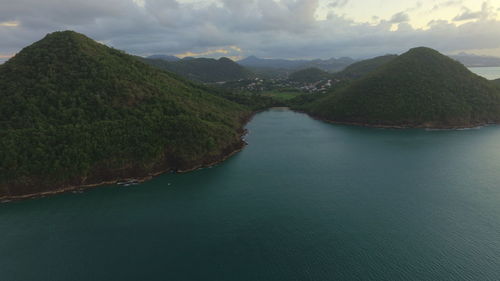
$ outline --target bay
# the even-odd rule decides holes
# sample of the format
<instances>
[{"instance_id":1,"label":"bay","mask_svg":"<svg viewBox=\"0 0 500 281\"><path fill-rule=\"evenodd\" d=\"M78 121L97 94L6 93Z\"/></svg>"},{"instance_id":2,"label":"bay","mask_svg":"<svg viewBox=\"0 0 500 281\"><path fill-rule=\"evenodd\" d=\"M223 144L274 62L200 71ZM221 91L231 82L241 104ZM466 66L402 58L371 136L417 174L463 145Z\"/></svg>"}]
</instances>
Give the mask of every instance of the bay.
<instances>
[{"instance_id":1,"label":"bay","mask_svg":"<svg viewBox=\"0 0 500 281\"><path fill-rule=\"evenodd\" d=\"M110 186L86 191L80 194L67 193L50 197L0 204L0 275L2 281L29 280L219 280L500 280L500 151L500 127L496 126L461 131L389 130L328 124L285 109L273 109L256 115L249 125L248 146L240 153L220 165L186 174L167 174L140 185L128 187Z\"/></svg>"},{"instance_id":2,"label":"bay","mask_svg":"<svg viewBox=\"0 0 500 281\"><path fill-rule=\"evenodd\" d=\"M492 80L496 79L500 79L500 67L470 67L469 70L470 70L478 75L479 75L487 79Z\"/></svg>"}]
</instances>

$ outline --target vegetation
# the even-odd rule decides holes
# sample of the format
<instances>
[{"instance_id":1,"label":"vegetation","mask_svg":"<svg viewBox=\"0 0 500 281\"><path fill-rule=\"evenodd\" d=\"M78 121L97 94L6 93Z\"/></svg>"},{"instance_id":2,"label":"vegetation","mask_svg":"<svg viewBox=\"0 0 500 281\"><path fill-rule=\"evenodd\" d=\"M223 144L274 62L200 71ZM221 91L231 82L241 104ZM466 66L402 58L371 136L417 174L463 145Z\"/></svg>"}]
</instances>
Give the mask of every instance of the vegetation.
<instances>
[{"instance_id":1,"label":"vegetation","mask_svg":"<svg viewBox=\"0 0 500 281\"><path fill-rule=\"evenodd\" d=\"M415 48L379 68L375 71L348 86L299 108L321 117L336 121L358 123L369 125L374 125L422 127L465 127L500 121L500 91L493 83L472 73L461 64L431 49L425 48Z\"/></svg>"},{"instance_id":2,"label":"vegetation","mask_svg":"<svg viewBox=\"0 0 500 281\"><path fill-rule=\"evenodd\" d=\"M261 95L265 97L269 97L273 99L278 101L285 102L292 99L297 97L298 96L303 94L302 92L298 91L269 91L261 94Z\"/></svg>"},{"instance_id":3,"label":"vegetation","mask_svg":"<svg viewBox=\"0 0 500 281\"><path fill-rule=\"evenodd\" d=\"M314 93L307 93L299 95L291 99L287 100L287 105L292 108L300 110L304 110L304 106L322 98L326 97L328 93L316 92ZM331 88L330 87L330 92L332 92L337 91L346 87L350 85L352 81L348 80L342 80L333 84Z\"/></svg>"},{"instance_id":4,"label":"vegetation","mask_svg":"<svg viewBox=\"0 0 500 281\"><path fill-rule=\"evenodd\" d=\"M349 66L342 71L338 73L336 73L334 77L340 79L358 79L374 71L381 66L386 64L390 62L398 56L394 55L385 55L387 56L382 56L370 59L357 62Z\"/></svg>"},{"instance_id":5,"label":"vegetation","mask_svg":"<svg viewBox=\"0 0 500 281\"><path fill-rule=\"evenodd\" d=\"M185 59L174 61L168 61L164 59L143 59L143 62L161 69L175 73L187 79L199 82L216 82L231 81L250 78L254 76L251 71L248 70L242 66L227 58L214 59L204 58L183 58Z\"/></svg>"},{"instance_id":6,"label":"vegetation","mask_svg":"<svg viewBox=\"0 0 500 281\"><path fill-rule=\"evenodd\" d=\"M0 196L10 196L34 193L69 186L90 184L126 177L138 177L165 170L187 169L218 160L242 145L240 138L242 120L251 113L244 107L210 93L209 89L192 83L146 65L132 56L100 44L78 33L67 31L50 34L40 41L26 48L0 67Z\"/></svg>"},{"instance_id":7,"label":"vegetation","mask_svg":"<svg viewBox=\"0 0 500 281\"><path fill-rule=\"evenodd\" d=\"M254 111L258 111L277 106L284 106L283 102L279 99L269 96L262 95L258 93L246 92L235 92L232 90L226 88L209 85L198 86L202 87L206 90L216 95L244 106Z\"/></svg>"},{"instance_id":8,"label":"vegetation","mask_svg":"<svg viewBox=\"0 0 500 281\"><path fill-rule=\"evenodd\" d=\"M291 73L288 78L288 79L295 82L304 83L312 83L323 80L331 78L332 76L331 74L327 72L317 68L309 68L301 70Z\"/></svg>"},{"instance_id":9,"label":"vegetation","mask_svg":"<svg viewBox=\"0 0 500 281\"><path fill-rule=\"evenodd\" d=\"M499 86L500 86L500 79L495 79L497 80L493 80L493 84L494 83Z\"/></svg>"}]
</instances>

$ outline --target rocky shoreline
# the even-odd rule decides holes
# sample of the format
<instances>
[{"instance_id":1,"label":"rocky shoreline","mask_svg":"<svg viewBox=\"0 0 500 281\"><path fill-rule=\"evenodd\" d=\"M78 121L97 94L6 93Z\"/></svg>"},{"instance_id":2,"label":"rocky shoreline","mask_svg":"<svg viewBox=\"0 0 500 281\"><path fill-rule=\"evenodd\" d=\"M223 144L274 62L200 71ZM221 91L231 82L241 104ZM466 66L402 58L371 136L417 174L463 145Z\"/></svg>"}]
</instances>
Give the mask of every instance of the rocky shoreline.
<instances>
[{"instance_id":1,"label":"rocky shoreline","mask_svg":"<svg viewBox=\"0 0 500 281\"><path fill-rule=\"evenodd\" d=\"M249 132L244 127L253 117L259 111L256 111L242 119L242 124L239 130L241 132L239 135L238 142L224 149L221 154L208 158L211 159L205 162L206 158L199 163L194 164L190 167L185 168L169 167L150 172L143 176L131 177L117 177L111 180L101 181L94 183L79 185L72 185L56 188L55 189L19 195L8 195L0 196L0 203L7 203L13 201L49 196L62 193L80 191L110 185L114 185L123 182L133 181L139 183L151 180L153 178L164 174L173 172L178 173L185 173L212 166L222 163L239 152L242 151L247 144L242 138Z\"/></svg>"}]
</instances>

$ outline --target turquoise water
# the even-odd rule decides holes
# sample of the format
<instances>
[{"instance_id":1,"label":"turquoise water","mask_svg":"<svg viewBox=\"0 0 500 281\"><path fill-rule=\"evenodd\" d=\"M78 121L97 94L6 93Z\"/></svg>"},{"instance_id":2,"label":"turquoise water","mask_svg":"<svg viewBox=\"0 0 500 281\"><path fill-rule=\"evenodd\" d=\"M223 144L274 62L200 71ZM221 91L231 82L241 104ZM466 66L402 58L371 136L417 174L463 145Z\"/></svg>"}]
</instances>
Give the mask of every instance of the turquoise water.
<instances>
[{"instance_id":1,"label":"turquoise water","mask_svg":"<svg viewBox=\"0 0 500 281\"><path fill-rule=\"evenodd\" d=\"M472 67L468 69L470 70L478 75L482 76L490 80L497 79L499 79L500 77L500 67Z\"/></svg>"},{"instance_id":2,"label":"turquoise water","mask_svg":"<svg viewBox=\"0 0 500 281\"><path fill-rule=\"evenodd\" d=\"M0 280L176 280L231 281L266 280L500 280L500 126L461 131L390 130L333 125L314 120L303 114L280 110L271 110L257 115L248 125L250 132L246 149L219 166L181 175L165 175L143 184L131 187L106 187L87 191L82 194L67 194L0 205Z\"/></svg>"}]
</instances>

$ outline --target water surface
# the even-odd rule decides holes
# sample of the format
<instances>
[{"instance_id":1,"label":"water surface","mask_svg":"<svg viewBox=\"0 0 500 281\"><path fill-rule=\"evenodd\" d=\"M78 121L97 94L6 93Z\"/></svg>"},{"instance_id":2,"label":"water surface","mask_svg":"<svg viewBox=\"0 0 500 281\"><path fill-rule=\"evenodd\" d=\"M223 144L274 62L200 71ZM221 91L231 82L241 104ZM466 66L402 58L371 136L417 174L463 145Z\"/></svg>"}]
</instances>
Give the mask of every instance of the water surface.
<instances>
[{"instance_id":1,"label":"water surface","mask_svg":"<svg viewBox=\"0 0 500 281\"><path fill-rule=\"evenodd\" d=\"M0 205L0 276L2 281L26 280L135 280L216 281L285 280L500 280L500 127L460 131L390 130L333 125L314 120L303 114L282 110L272 110L256 115L249 125L248 148L221 165L182 175L168 174L134 187L105 187L78 194L67 194Z\"/></svg>"},{"instance_id":2,"label":"water surface","mask_svg":"<svg viewBox=\"0 0 500 281\"><path fill-rule=\"evenodd\" d=\"M485 78L490 80L499 79L500 77L500 67L470 67L469 70L470 70L478 75L485 77Z\"/></svg>"}]
</instances>

